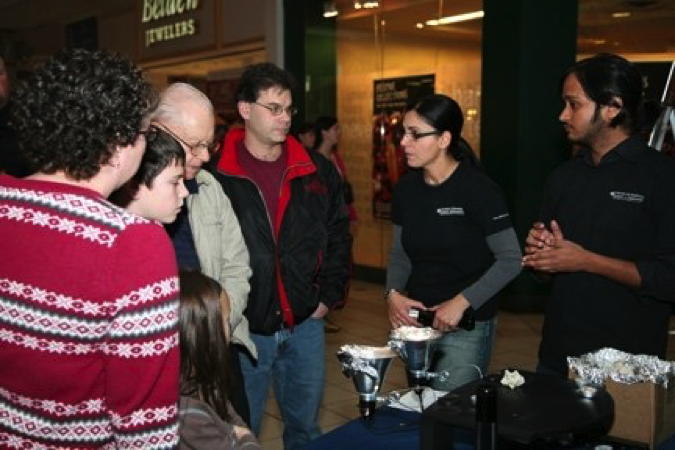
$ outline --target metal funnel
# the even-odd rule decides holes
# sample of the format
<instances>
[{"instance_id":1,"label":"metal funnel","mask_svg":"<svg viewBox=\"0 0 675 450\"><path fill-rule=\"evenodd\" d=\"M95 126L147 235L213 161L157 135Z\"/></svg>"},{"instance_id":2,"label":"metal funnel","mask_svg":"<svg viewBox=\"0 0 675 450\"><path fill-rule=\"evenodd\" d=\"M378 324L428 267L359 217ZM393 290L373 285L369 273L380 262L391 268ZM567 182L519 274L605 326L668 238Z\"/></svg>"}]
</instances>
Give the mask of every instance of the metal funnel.
<instances>
[{"instance_id":1,"label":"metal funnel","mask_svg":"<svg viewBox=\"0 0 675 450\"><path fill-rule=\"evenodd\" d=\"M426 379L426 375L430 367L438 339L442 334L440 331L429 328L422 328L405 326L391 331L389 346L401 357L413 378L417 381Z\"/></svg>"},{"instance_id":2,"label":"metal funnel","mask_svg":"<svg viewBox=\"0 0 675 450\"><path fill-rule=\"evenodd\" d=\"M377 401L377 396L386 376L390 363L397 354L388 347L378 347L345 345L338 350L337 355L342 365L342 371L345 376L352 378L355 388L359 396L359 407L362 417L369 417L373 414Z\"/></svg>"}]
</instances>

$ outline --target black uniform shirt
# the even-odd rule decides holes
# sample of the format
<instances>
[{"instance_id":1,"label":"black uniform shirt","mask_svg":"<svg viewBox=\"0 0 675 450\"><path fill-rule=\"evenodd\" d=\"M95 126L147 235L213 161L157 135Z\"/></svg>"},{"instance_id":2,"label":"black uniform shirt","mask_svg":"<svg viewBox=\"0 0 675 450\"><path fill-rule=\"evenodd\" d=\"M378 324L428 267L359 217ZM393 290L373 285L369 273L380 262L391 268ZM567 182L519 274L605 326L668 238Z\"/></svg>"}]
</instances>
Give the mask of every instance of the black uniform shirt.
<instances>
[{"instance_id":1,"label":"black uniform shirt","mask_svg":"<svg viewBox=\"0 0 675 450\"><path fill-rule=\"evenodd\" d=\"M552 368L566 372L566 356L576 356L605 347L611 347L632 353L644 353L665 357L670 306L663 301L675 302L675 161L646 146L638 136L626 140L605 155L597 166L592 163L590 152L583 151L555 171L549 178L544 196L541 220L548 225L552 219L558 222L565 238L601 255L635 262L642 279L640 289L634 289L601 276L583 272L554 274L539 356L542 362Z\"/></svg>"}]
</instances>

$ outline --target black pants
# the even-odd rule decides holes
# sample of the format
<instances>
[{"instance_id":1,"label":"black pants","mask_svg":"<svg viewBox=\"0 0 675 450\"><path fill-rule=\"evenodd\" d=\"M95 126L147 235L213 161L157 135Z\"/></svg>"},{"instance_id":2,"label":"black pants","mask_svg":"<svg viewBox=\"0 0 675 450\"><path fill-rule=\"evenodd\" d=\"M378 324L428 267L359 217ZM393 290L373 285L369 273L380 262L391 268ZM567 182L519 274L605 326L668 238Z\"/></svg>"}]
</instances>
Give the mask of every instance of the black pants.
<instances>
[{"instance_id":1,"label":"black pants","mask_svg":"<svg viewBox=\"0 0 675 450\"><path fill-rule=\"evenodd\" d=\"M246 423L250 427L250 412L249 405L245 389L244 380L239 359L239 350L237 345L230 343L230 350L231 374L232 375L231 384L231 388L229 398L233 407L237 413Z\"/></svg>"}]
</instances>

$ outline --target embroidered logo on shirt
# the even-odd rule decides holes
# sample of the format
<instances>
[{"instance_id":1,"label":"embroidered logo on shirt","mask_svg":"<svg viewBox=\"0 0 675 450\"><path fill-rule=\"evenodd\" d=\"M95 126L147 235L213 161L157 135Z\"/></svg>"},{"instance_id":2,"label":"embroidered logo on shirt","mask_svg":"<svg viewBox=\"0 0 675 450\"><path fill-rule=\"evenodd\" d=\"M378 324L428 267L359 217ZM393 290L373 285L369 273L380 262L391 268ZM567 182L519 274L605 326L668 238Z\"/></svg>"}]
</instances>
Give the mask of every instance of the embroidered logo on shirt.
<instances>
[{"instance_id":1,"label":"embroidered logo on shirt","mask_svg":"<svg viewBox=\"0 0 675 450\"><path fill-rule=\"evenodd\" d=\"M465 214L464 209L461 207L443 207L437 209L437 212L439 216L464 216Z\"/></svg>"},{"instance_id":2,"label":"embroidered logo on shirt","mask_svg":"<svg viewBox=\"0 0 675 450\"><path fill-rule=\"evenodd\" d=\"M624 201L634 203L642 203L644 200L644 195L635 193L624 192L618 191L611 191L610 194L611 198L614 200Z\"/></svg>"},{"instance_id":3,"label":"embroidered logo on shirt","mask_svg":"<svg viewBox=\"0 0 675 450\"><path fill-rule=\"evenodd\" d=\"M496 221L501 219L509 217L509 215L508 213L504 213L504 214L499 215L492 218L492 221Z\"/></svg>"}]
</instances>

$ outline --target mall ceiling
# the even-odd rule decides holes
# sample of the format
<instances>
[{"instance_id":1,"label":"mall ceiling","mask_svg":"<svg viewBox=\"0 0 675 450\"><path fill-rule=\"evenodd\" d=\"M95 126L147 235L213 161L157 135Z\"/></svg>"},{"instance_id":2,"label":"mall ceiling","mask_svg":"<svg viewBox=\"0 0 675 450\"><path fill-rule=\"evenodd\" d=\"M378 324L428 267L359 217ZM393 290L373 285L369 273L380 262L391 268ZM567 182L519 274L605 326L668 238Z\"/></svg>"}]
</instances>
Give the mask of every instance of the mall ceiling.
<instances>
[{"instance_id":1,"label":"mall ceiling","mask_svg":"<svg viewBox=\"0 0 675 450\"><path fill-rule=\"evenodd\" d=\"M580 15L578 49L580 53L595 53L601 51L613 51L621 53L675 54L675 0L579 0ZM482 20L476 20L459 24L435 27L416 28L416 24L438 16L458 14L482 9L482 0L380 0L379 19L385 19L386 33L403 35L422 34L440 39L447 38L479 42ZM139 0L0 0L0 29L21 30L56 24L68 24L90 16L112 14L133 9ZM340 14L337 19L341 30L372 33L375 26L372 10L354 10L354 0L334 0ZM613 18L613 13L630 13L629 17Z\"/></svg>"},{"instance_id":2,"label":"mall ceiling","mask_svg":"<svg viewBox=\"0 0 675 450\"><path fill-rule=\"evenodd\" d=\"M646 53L650 54L675 53L675 0L579 0L578 53L615 52L625 54ZM380 16L384 21L385 32L390 35L417 36L424 35L434 38L442 39L451 38L456 41L465 40L479 42L482 28L482 20L473 20L452 25L418 28L416 24L421 24L430 19L482 10L482 0L381 0ZM342 30L359 30L372 33L376 25L373 20L371 10L355 9L353 0L334 0L339 13L337 18ZM618 17L612 17L617 13L623 13Z\"/></svg>"}]
</instances>

